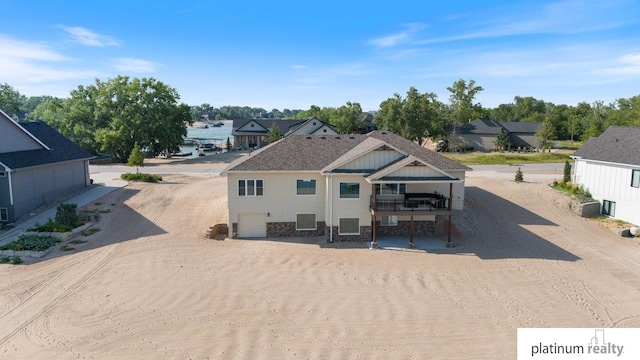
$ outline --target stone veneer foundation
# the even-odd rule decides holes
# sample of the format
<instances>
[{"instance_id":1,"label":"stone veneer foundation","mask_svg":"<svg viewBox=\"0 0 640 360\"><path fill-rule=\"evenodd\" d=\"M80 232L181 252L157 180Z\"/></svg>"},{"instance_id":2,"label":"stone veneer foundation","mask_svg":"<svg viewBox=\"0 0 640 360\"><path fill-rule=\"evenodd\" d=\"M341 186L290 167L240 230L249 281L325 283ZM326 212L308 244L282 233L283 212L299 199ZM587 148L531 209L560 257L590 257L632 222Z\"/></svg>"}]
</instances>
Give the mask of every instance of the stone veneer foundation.
<instances>
[{"instance_id":1,"label":"stone veneer foundation","mask_svg":"<svg viewBox=\"0 0 640 360\"><path fill-rule=\"evenodd\" d=\"M333 242L345 242L349 241L358 242L372 241L372 226L360 226L360 235L339 235L339 229L336 225L332 228L333 232ZM329 231L330 227L326 227L326 240L330 241Z\"/></svg>"},{"instance_id":2,"label":"stone veneer foundation","mask_svg":"<svg viewBox=\"0 0 640 360\"><path fill-rule=\"evenodd\" d=\"M325 222L321 221L317 223L316 230L296 230L296 222L277 222L267 223L267 237L295 237L316 236L320 236L325 234L325 229L326 227Z\"/></svg>"},{"instance_id":3,"label":"stone veneer foundation","mask_svg":"<svg viewBox=\"0 0 640 360\"><path fill-rule=\"evenodd\" d=\"M381 226L381 221L376 221L376 237L385 236L401 236L408 237L410 232L410 221L398 221L398 224L395 226ZM436 231L435 221L414 221L414 228L413 235L435 235Z\"/></svg>"}]
</instances>

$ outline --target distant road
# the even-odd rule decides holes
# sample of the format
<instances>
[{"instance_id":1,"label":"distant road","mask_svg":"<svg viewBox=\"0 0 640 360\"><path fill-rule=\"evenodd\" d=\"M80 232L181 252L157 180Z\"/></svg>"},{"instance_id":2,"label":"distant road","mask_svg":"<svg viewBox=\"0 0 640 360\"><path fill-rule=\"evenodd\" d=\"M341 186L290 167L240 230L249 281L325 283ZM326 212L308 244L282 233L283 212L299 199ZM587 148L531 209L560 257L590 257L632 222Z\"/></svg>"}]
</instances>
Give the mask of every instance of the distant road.
<instances>
[{"instance_id":1,"label":"distant road","mask_svg":"<svg viewBox=\"0 0 640 360\"><path fill-rule=\"evenodd\" d=\"M550 179L563 177L564 167L564 163L554 163L532 164L526 164L504 165L477 165L469 166L474 170L467 173L467 176L485 176L510 177L514 177L517 168L521 168L525 178L550 178Z\"/></svg>"}]
</instances>

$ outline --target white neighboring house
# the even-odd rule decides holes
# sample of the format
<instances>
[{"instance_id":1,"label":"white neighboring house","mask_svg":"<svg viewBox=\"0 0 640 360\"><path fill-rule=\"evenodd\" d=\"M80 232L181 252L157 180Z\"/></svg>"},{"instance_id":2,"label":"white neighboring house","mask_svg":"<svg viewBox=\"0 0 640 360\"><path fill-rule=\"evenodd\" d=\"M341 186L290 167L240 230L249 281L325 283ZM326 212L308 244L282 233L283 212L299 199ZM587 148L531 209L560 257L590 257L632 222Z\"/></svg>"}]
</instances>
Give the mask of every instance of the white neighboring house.
<instances>
[{"instance_id":1,"label":"white neighboring house","mask_svg":"<svg viewBox=\"0 0 640 360\"><path fill-rule=\"evenodd\" d=\"M228 177L229 238L262 237L325 236L328 241L372 241L375 247L378 235L409 235L411 242L414 234L435 234L435 221L448 217L449 225L453 210L463 210L465 172L472 169L392 133L376 131L366 134L338 135L290 135L231 163L221 174Z\"/></svg>"},{"instance_id":2,"label":"white neighboring house","mask_svg":"<svg viewBox=\"0 0 640 360\"><path fill-rule=\"evenodd\" d=\"M571 156L575 161L573 182L578 184L591 193L593 198L601 202L601 213L633 224L640 225L640 127L611 126L597 138L591 138Z\"/></svg>"}]
</instances>

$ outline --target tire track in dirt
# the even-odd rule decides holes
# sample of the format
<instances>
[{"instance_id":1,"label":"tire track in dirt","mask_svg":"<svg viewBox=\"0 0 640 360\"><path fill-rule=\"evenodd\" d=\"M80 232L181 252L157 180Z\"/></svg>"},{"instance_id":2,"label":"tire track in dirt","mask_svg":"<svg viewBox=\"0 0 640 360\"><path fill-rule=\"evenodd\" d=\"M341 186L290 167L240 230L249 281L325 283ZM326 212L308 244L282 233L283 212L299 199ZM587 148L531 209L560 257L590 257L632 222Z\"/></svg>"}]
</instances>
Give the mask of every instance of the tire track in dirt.
<instances>
[{"instance_id":1,"label":"tire track in dirt","mask_svg":"<svg viewBox=\"0 0 640 360\"><path fill-rule=\"evenodd\" d=\"M102 248L98 250L86 261L78 262L72 265L65 271L60 274L48 284L5 314L0 323L0 345L4 344L10 339L32 323L46 314L61 302L73 294L75 290L104 268L107 264L118 256L124 250L125 244L116 244L106 248Z\"/></svg>"}]
</instances>

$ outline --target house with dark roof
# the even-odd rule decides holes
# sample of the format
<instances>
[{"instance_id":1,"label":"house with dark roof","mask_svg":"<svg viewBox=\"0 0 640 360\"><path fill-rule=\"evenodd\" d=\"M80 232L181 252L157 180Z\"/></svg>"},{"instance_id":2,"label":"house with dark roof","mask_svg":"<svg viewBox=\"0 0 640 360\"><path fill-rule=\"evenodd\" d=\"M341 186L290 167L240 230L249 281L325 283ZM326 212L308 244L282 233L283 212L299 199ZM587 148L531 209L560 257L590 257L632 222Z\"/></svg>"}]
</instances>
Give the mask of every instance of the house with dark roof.
<instances>
[{"instance_id":1,"label":"house with dark roof","mask_svg":"<svg viewBox=\"0 0 640 360\"><path fill-rule=\"evenodd\" d=\"M13 120L5 113L0 110L0 223L12 223L22 215L42 205L53 202L62 197L90 185L89 168L89 160L94 157L82 149L51 127L41 121L20 123Z\"/></svg>"},{"instance_id":2,"label":"house with dark roof","mask_svg":"<svg viewBox=\"0 0 640 360\"><path fill-rule=\"evenodd\" d=\"M503 133L507 134L513 147L538 147L538 141L536 134L542 123L510 122L500 123L494 120L488 119L476 119L468 123L456 127L456 136L477 151L492 151L496 148L495 144L498 134Z\"/></svg>"},{"instance_id":3,"label":"house with dark roof","mask_svg":"<svg viewBox=\"0 0 640 360\"><path fill-rule=\"evenodd\" d=\"M410 246L414 235L435 233L435 221L451 221L452 212L463 209L465 172L472 169L392 133L374 131L367 134L337 135L291 135L231 163L221 174L228 177L229 236L233 238L262 237L325 236L328 241L372 241L372 246L376 246L378 236L404 235L410 238Z\"/></svg>"},{"instance_id":4,"label":"house with dark roof","mask_svg":"<svg viewBox=\"0 0 640 360\"><path fill-rule=\"evenodd\" d=\"M331 125L321 121L314 117L312 117L302 120L276 119L262 119L234 120L233 125L232 134L234 137L234 147L241 150L252 149L257 149L269 144L268 137L270 129L274 126L278 127L282 135L287 136L294 134L312 134L333 135L337 134L335 128Z\"/></svg>"},{"instance_id":5,"label":"house with dark roof","mask_svg":"<svg viewBox=\"0 0 640 360\"><path fill-rule=\"evenodd\" d=\"M579 185L590 192L593 198L601 202L601 213L605 215L635 224L640 226L640 127L618 126L611 126L599 136L590 139L585 143L571 156L574 161L574 167L573 182Z\"/></svg>"}]
</instances>

